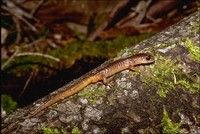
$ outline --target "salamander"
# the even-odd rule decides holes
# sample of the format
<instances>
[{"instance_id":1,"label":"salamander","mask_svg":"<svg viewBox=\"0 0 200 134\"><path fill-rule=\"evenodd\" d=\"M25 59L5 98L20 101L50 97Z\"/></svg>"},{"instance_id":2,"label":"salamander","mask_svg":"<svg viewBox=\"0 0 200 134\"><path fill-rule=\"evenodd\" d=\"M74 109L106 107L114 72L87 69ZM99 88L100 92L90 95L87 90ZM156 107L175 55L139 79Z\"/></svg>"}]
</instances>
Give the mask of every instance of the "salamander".
<instances>
[{"instance_id":1,"label":"salamander","mask_svg":"<svg viewBox=\"0 0 200 134\"><path fill-rule=\"evenodd\" d=\"M138 71L139 70L135 67L139 65L144 65L153 63L155 61L153 56L152 56L148 53L142 53L138 54L117 60L98 70L88 76L82 80L74 84L67 89L61 92L56 95L42 106L31 114L29 117L30 118L34 116L46 108L55 103L59 101L76 93L81 90L88 85L92 83L95 83L102 80L104 84L108 85L107 78L121 71L128 69L130 69L134 71Z\"/></svg>"}]
</instances>

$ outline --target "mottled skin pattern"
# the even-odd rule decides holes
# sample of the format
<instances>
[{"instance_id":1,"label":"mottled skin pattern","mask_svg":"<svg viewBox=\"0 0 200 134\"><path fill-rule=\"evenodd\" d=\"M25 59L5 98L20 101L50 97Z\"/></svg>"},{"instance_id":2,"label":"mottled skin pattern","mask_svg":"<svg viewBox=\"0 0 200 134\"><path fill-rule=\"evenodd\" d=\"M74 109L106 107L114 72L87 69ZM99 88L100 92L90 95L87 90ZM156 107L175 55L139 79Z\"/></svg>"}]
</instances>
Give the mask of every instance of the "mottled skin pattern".
<instances>
[{"instance_id":1,"label":"mottled skin pattern","mask_svg":"<svg viewBox=\"0 0 200 134\"><path fill-rule=\"evenodd\" d=\"M107 78L111 76L116 73L117 73L126 69L130 69L134 71L138 71L139 70L135 68L135 66L149 64L154 62L154 57L147 53L140 53L142 54L137 54L129 57L117 60L111 63L105 67L101 69L98 70L82 80L76 83L64 91L56 95L50 100L38 109L32 113L29 117L30 118L34 116L49 106L59 101L76 93L81 90L88 85L92 83L95 83L101 80L102 80L104 84L107 84Z\"/></svg>"}]
</instances>

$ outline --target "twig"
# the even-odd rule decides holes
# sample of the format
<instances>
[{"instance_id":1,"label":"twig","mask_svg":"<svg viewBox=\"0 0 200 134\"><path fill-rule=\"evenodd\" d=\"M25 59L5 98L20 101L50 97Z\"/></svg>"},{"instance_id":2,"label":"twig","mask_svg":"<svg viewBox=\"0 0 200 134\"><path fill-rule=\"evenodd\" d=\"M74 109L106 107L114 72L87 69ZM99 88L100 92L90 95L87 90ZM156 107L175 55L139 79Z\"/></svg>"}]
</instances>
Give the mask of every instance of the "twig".
<instances>
[{"instance_id":1,"label":"twig","mask_svg":"<svg viewBox=\"0 0 200 134\"><path fill-rule=\"evenodd\" d=\"M110 13L108 17L92 34L90 34L86 40L88 41L92 41L95 40L96 37L100 35L103 30L111 23L114 18L121 10L122 9L128 4L130 0L125 0L127 1L122 1L118 2L111 12Z\"/></svg>"},{"instance_id":2,"label":"twig","mask_svg":"<svg viewBox=\"0 0 200 134\"><path fill-rule=\"evenodd\" d=\"M45 1L46 0L40 0L39 3L35 9L32 9L31 13L30 13L33 17L34 20L38 23L40 23L40 20L34 16L35 13Z\"/></svg>"},{"instance_id":3,"label":"twig","mask_svg":"<svg viewBox=\"0 0 200 134\"><path fill-rule=\"evenodd\" d=\"M19 53L15 55L18 56L39 56L47 58L54 60L58 62L60 61L60 59L47 54L40 53L36 52L35 53L29 52L25 52L23 53Z\"/></svg>"},{"instance_id":4,"label":"twig","mask_svg":"<svg viewBox=\"0 0 200 134\"><path fill-rule=\"evenodd\" d=\"M30 13L33 17L33 15L38 8L44 3L44 0L40 0L39 3L35 9L32 9L31 13Z\"/></svg>"},{"instance_id":5,"label":"twig","mask_svg":"<svg viewBox=\"0 0 200 134\"><path fill-rule=\"evenodd\" d=\"M34 31L37 31L37 29L25 19L22 17L23 16L16 13L11 9L6 7L7 6L2 5L2 9L6 10L7 11L11 14L15 16L17 18L21 20L27 25Z\"/></svg>"},{"instance_id":6,"label":"twig","mask_svg":"<svg viewBox=\"0 0 200 134\"><path fill-rule=\"evenodd\" d=\"M13 0L12 1L13 5L18 9L16 10L19 10L22 15L23 13L23 16L30 19L34 19L35 21L39 23L41 21L35 17L34 14L39 7L44 3L44 0L39 0L38 3L39 3L34 9L33 8L29 14L28 12L24 10L24 8L21 4L21 2L17 1L19 2L17 2Z\"/></svg>"},{"instance_id":7,"label":"twig","mask_svg":"<svg viewBox=\"0 0 200 134\"><path fill-rule=\"evenodd\" d=\"M11 61L17 54L19 51L19 49L17 48L14 54L1 66L1 70L3 70L4 67L8 65Z\"/></svg>"},{"instance_id":8,"label":"twig","mask_svg":"<svg viewBox=\"0 0 200 134\"><path fill-rule=\"evenodd\" d=\"M141 24L141 23L145 16L146 12L148 8L148 7L152 1L153 0L149 0L145 1L140 1L137 5L137 6L133 8L132 6L131 10L135 11L131 13L131 15L122 20L119 24L118 22L118 28L130 27L131 25L131 27L136 26L140 24Z\"/></svg>"},{"instance_id":9,"label":"twig","mask_svg":"<svg viewBox=\"0 0 200 134\"><path fill-rule=\"evenodd\" d=\"M49 45L54 48L58 47L57 46L56 44L49 39L46 40Z\"/></svg>"},{"instance_id":10,"label":"twig","mask_svg":"<svg viewBox=\"0 0 200 134\"><path fill-rule=\"evenodd\" d=\"M129 22L132 22L136 25L140 24L145 16L146 12L148 7L152 1L153 0L147 0L146 2L144 1L140 1L138 5L139 7L139 9L135 8L137 9L132 8L132 11L133 9L136 13L140 13L139 14L136 19L134 19L131 21Z\"/></svg>"},{"instance_id":11,"label":"twig","mask_svg":"<svg viewBox=\"0 0 200 134\"><path fill-rule=\"evenodd\" d=\"M22 91L21 92L18 96L19 99L23 94L27 88L28 85L30 81L34 75L36 71L35 71L37 67L37 64L36 67L31 73L24 86Z\"/></svg>"},{"instance_id":12,"label":"twig","mask_svg":"<svg viewBox=\"0 0 200 134\"><path fill-rule=\"evenodd\" d=\"M14 22L16 23L17 34L17 38L16 39L15 44L18 44L21 39L21 30L20 25L18 19L17 19L14 17L12 17Z\"/></svg>"},{"instance_id":13,"label":"twig","mask_svg":"<svg viewBox=\"0 0 200 134\"><path fill-rule=\"evenodd\" d=\"M28 48L35 44L36 44L42 41L43 40L45 39L43 38L39 38L41 39L38 39L30 43L23 46L22 48Z\"/></svg>"},{"instance_id":14,"label":"twig","mask_svg":"<svg viewBox=\"0 0 200 134\"><path fill-rule=\"evenodd\" d=\"M146 18L147 18L152 21L155 22L156 22L156 19L155 19L149 15L147 14L146 13Z\"/></svg>"}]
</instances>

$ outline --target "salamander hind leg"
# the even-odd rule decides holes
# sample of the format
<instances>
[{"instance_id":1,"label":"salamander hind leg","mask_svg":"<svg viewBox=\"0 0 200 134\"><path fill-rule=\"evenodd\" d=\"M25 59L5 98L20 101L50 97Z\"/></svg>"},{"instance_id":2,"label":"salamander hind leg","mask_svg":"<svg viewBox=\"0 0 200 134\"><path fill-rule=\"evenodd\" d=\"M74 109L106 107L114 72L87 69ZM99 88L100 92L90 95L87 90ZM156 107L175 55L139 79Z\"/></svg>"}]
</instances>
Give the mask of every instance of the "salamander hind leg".
<instances>
[{"instance_id":1,"label":"salamander hind leg","mask_svg":"<svg viewBox=\"0 0 200 134\"><path fill-rule=\"evenodd\" d=\"M105 85L110 87L114 84L112 82L107 80L107 78L103 78L103 80L102 80Z\"/></svg>"},{"instance_id":2,"label":"salamander hind leg","mask_svg":"<svg viewBox=\"0 0 200 134\"><path fill-rule=\"evenodd\" d=\"M106 77L104 77L103 80L102 80L105 85L109 85L109 82L108 82Z\"/></svg>"}]
</instances>

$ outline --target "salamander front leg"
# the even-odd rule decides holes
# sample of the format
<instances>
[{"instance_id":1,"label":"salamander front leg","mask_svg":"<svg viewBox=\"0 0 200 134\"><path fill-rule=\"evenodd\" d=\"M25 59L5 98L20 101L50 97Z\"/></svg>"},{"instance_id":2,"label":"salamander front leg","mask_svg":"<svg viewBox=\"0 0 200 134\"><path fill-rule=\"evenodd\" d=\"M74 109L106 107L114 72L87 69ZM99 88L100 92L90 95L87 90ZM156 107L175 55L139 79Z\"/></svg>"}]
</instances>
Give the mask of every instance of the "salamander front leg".
<instances>
[{"instance_id":1,"label":"salamander front leg","mask_svg":"<svg viewBox=\"0 0 200 134\"><path fill-rule=\"evenodd\" d=\"M128 68L131 69L133 71L140 72L145 71L145 67L141 65L142 66L132 66Z\"/></svg>"}]
</instances>

